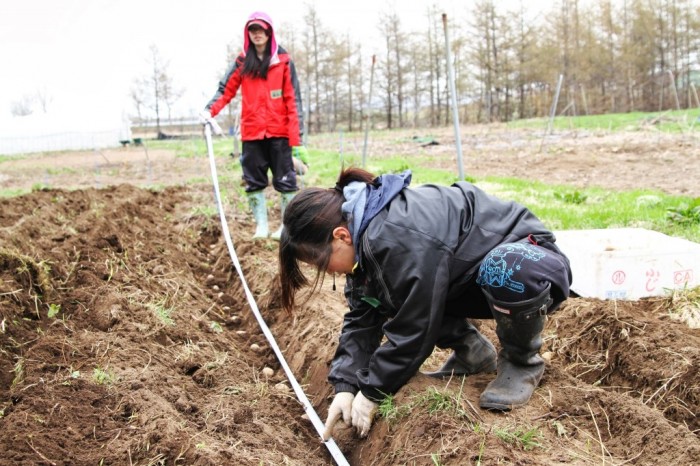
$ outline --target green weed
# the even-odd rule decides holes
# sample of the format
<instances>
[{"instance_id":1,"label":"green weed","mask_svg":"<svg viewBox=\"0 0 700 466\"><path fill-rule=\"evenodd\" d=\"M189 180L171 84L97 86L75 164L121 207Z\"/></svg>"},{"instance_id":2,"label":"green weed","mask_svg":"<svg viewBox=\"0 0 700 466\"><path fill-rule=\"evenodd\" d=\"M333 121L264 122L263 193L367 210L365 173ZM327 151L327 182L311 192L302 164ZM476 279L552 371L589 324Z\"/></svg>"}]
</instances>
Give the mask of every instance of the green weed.
<instances>
[{"instance_id":1,"label":"green weed","mask_svg":"<svg viewBox=\"0 0 700 466\"><path fill-rule=\"evenodd\" d=\"M11 385L12 388L14 388L19 385L20 385L24 382L25 374L24 358L20 357L14 365L13 370L14 376Z\"/></svg>"},{"instance_id":2,"label":"green weed","mask_svg":"<svg viewBox=\"0 0 700 466\"><path fill-rule=\"evenodd\" d=\"M700 328L700 286L697 287L669 290L670 294L669 303L669 313L671 318L678 321L684 322L691 328Z\"/></svg>"},{"instance_id":3,"label":"green weed","mask_svg":"<svg viewBox=\"0 0 700 466\"><path fill-rule=\"evenodd\" d=\"M572 193L563 193L555 192L554 197L568 204L581 204L585 202L588 197L587 195L583 194L579 191L576 191Z\"/></svg>"},{"instance_id":4,"label":"green weed","mask_svg":"<svg viewBox=\"0 0 700 466\"><path fill-rule=\"evenodd\" d=\"M214 321L213 320L210 324L210 329L215 333L221 333L223 332L223 328L222 327L218 322Z\"/></svg>"},{"instance_id":5,"label":"green weed","mask_svg":"<svg viewBox=\"0 0 700 466\"><path fill-rule=\"evenodd\" d=\"M113 373L99 367L95 367L93 371L93 376L92 374L93 381L100 385L110 385L115 381L115 377Z\"/></svg>"},{"instance_id":6,"label":"green weed","mask_svg":"<svg viewBox=\"0 0 700 466\"><path fill-rule=\"evenodd\" d=\"M543 448L539 441L542 437L542 435L538 428L534 427L527 429L521 427L517 427L513 429L505 428L494 428L493 432L498 438L507 443L521 446L525 451L530 450L536 447Z\"/></svg>"},{"instance_id":7,"label":"green weed","mask_svg":"<svg viewBox=\"0 0 700 466\"><path fill-rule=\"evenodd\" d=\"M443 413L454 416L458 418L469 418L469 414L462 408L461 393L461 388L456 396L451 394L447 390L441 391L433 387L429 387L424 394L418 396L415 402L416 405L425 407L430 414Z\"/></svg>"},{"instance_id":8,"label":"green weed","mask_svg":"<svg viewBox=\"0 0 700 466\"><path fill-rule=\"evenodd\" d=\"M61 305L59 304L49 304L48 307L49 307L48 312L47 314L49 318L53 318L57 316L61 310Z\"/></svg>"},{"instance_id":9,"label":"green weed","mask_svg":"<svg viewBox=\"0 0 700 466\"><path fill-rule=\"evenodd\" d=\"M433 387L429 387L422 401L422 403L426 405L427 409L430 414L434 414L442 411L451 413L456 411L456 404L454 399L450 394L439 391Z\"/></svg>"},{"instance_id":10,"label":"green weed","mask_svg":"<svg viewBox=\"0 0 700 466\"><path fill-rule=\"evenodd\" d=\"M397 406L393 395L388 395L379 403L378 410L379 416L383 418L386 422L391 423L395 422L409 414L411 407L409 406Z\"/></svg>"},{"instance_id":11,"label":"green weed","mask_svg":"<svg viewBox=\"0 0 700 466\"><path fill-rule=\"evenodd\" d=\"M700 198L695 198L686 205L685 203L678 207L672 207L667 209L667 218L669 222L681 225L688 226L700 224Z\"/></svg>"},{"instance_id":12,"label":"green weed","mask_svg":"<svg viewBox=\"0 0 700 466\"><path fill-rule=\"evenodd\" d=\"M155 303L148 303L147 306L165 326L174 326L175 322L171 315L175 310L171 307L166 307L164 299L160 301Z\"/></svg>"}]
</instances>

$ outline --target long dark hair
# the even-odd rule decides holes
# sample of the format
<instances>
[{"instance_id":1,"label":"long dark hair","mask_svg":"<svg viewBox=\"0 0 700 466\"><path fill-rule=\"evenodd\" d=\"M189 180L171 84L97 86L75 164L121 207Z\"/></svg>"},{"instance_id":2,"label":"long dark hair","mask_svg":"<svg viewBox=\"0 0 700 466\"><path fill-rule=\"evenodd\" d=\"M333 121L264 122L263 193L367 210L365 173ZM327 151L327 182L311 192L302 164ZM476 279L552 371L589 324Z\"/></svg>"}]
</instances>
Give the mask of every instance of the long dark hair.
<instances>
[{"instance_id":1,"label":"long dark hair","mask_svg":"<svg viewBox=\"0 0 700 466\"><path fill-rule=\"evenodd\" d=\"M300 261L316 268L316 276L313 282L312 292L317 289L328 266L332 250L332 237L335 227L348 225L342 213L342 205L345 200L342 189L350 183L356 181L370 183L375 179L375 175L363 169L350 167L341 172L334 188L311 187L298 192L286 207L283 219L284 228L281 236L279 250L279 273L283 308L290 312L294 306L296 290L311 283L302 271Z\"/></svg>"},{"instance_id":2,"label":"long dark hair","mask_svg":"<svg viewBox=\"0 0 700 466\"><path fill-rule=\"evenodd\" d=\"M240 76L244 76L248 75L253 78L259 78L266 79L271 59L271 45L272 41L268 40L262 60L258 58L255 46L251 41L246 52L242 70ZM270 32L266 30L265 33L270 38Z\"/></svg>"}]
</instances>

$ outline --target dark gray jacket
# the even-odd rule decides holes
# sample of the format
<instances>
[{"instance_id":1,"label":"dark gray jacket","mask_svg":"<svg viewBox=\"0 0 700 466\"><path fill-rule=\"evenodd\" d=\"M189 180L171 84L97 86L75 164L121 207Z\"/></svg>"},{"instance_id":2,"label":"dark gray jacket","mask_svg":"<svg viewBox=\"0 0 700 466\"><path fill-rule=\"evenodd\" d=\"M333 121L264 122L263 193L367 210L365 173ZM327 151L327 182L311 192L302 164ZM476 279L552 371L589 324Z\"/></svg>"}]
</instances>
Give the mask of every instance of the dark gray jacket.
<instances>
[{"instance_id":1,"label":"dark gray jacket","mask_svg":"<svg viewBox=\"0 0 700 466\"><path fill-rule=\"evenodd\" d=\"M330 368L329 379L337 392L348 391L355 393L360 389L365 396L378 400L396 392L415 374L434 348L442 321L446 301L462 294L468 283L473 283L482 259L497 245L520 240L534 234L538 241L553 242L555 237L528 209L514 202L499 200L467 182L459 182L450 187L431 185L403 189L371 220L355 247L359 254L359 263L354 273L347 276L345 294L350 310L345 316L339 344Z\"/></svg>"}]
</instances>

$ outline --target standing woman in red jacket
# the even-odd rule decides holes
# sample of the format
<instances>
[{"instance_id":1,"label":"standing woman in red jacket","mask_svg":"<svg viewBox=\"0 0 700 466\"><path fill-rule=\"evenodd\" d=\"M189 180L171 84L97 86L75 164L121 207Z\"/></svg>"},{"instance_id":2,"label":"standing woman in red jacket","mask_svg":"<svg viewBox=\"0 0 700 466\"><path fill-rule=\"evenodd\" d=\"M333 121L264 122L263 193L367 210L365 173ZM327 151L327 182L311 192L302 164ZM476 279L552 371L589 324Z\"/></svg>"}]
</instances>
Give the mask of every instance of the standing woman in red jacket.
<instances>
[{"instance_id":1,"label":"standing woman in red jacket","mask_svg":"<svg viewBox=\"0 0 700 466\"><path fill-rule=\"evenodd\" d=\"M267 238L269 234L264 190L268 185L268 170L272 170L272 182L274 189L280 193L282 215L290 199L298 189L292 154L293 150L302 160L306 150L301 143L303 128L301 97L295 66L287 52L277 44L271 18L263 12L254 12L248 19L244 28L244 51L240 54L219 83L217 92L207 105L202 115L204 119L213 118L234 98L240 87L242 101L241 130L242 150L241 161L245 188L257 225L253 238ZM278 230L271 235L273 239L280 239L282 225Z\"/></svg>"}]
</instances>

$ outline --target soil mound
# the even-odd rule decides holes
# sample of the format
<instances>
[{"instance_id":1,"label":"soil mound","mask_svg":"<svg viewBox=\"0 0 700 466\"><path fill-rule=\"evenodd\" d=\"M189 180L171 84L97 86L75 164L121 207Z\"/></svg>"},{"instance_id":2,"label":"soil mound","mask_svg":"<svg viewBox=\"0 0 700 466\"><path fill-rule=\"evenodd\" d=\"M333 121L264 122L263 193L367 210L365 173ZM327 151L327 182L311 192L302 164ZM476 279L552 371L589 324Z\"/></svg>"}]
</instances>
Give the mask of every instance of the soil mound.
<instances>
[{"instance_id":1,"label":"soil mound","mask_svg":"<svg viewBox=\"0 0 700 466\"><path fill-rule=\"evenodd\" d=\"M124 184L100 189L46 190L0 201L0 428L1 464L114 465L192 464L196 465L251 464L329 465L333 461L304 413L247 304L244 290L228 255L217 216L204 215L198 206L212 203L210 186L172 187L154 191ZM479 395L493 375L441 381L418 374L395 396L395 408L377 421L368 438L359 440L350 429L336 428L336 440L352 465L577 464L700 464L700 392L700 331L669 318L670 301L658 298L626 303L572 298L548 321L545 331L546 373L529 406L503 415L475 408ZM276 285L276 242L247 240L254 228L248 216L234 213L229 218L233 240L249 286L288 363L323 419L332 393L325 379L345 310L342 293L327 286L291 316L280 311ZM448 354L437 350L423 369L436 368ZM480 329L496 343L492 321L482 321Z\"/></svg>"}]
</instances>

